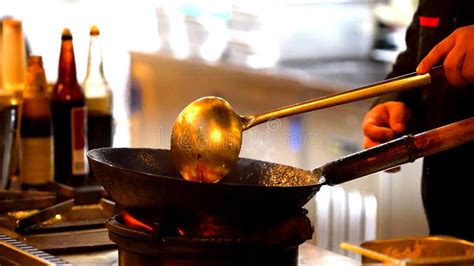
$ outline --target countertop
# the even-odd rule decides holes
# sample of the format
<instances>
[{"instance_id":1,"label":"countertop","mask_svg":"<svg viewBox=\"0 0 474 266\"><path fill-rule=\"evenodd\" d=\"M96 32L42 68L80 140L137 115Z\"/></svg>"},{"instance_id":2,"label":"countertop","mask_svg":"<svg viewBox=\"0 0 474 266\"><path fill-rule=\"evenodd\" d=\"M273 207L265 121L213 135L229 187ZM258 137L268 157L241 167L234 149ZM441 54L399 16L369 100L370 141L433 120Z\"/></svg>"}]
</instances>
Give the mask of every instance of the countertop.
<instances>
[{"instance_id":1,"label":"countertop","mask_svg":"<svg viewBox=\"0 0 474 266\"><path fill-rule=\"evenodd\" d=\"M299 261L298 265L324 266L328 265L347 266L358 266L362 264L360 262L351 258L344 256L335 253L315 246L307 243L305 243L299 246ZM86 254L64 255L60 255L59 257L64 260L70 262L74 265L92 265L90 264L99 265L118 265L118 250L109 250L107 251L100 251Z\"/></svg>"},{"instance_id":2,"label":"countertop","mask_svg":"<svg viewBox=\"0 0 474 266\"><path fill-rule=\"evenodd\" d=\"M326 265L331 265L352 266L361 265L361 262L346 256L340 255L336 253L326 250L310 244L305 243L299 246L299 256L298 261L299 261L298 265L309 265L313 266Z\"/></svg>"}]
</instances>

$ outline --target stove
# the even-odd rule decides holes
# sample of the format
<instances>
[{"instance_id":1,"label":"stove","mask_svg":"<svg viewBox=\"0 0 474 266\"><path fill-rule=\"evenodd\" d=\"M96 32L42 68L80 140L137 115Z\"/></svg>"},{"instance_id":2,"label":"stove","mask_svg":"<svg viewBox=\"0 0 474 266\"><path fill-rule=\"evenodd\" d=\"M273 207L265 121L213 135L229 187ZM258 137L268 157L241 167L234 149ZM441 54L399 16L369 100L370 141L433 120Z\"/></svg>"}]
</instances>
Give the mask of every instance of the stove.
<instances>
[{"instance_id":1,"label":"stove","mask_svg":"<svg viewBox=\"0 0 474 266\"><path fill-rule=\"evenodd\" d=\"M23 191L16 188L6 191L0 191L0 234L53 255L58 255L67 253L95 251L95 250L115 248L115 244L109 240L105 223L106 219L112 216L114 212L114 203L108 199L102 187L96 185L77 188L73 188L56 183L52 183L39 191Z\"/></svg>"},{"instance_id":2,"label":"stove","mask_svg":"<svg viewBox=\"0 0 474 266\"><path fill-rule=\"evenodd\" d=\"M0 234L29 247L35 248L33 255L40 251L47 252L45 256L50 259L69 254L90 254L102 250L112 250L118 248L118 264L123 265L144 265L149 264L172 265L247 265L263 264L298 265L298 246L312 237L313 229L304 209L283 213L273 214L265 212L231 216L223 216L196 211L186 212L175 210L159 217L146 211L118 211L119 207L109 200L101 187L89 187L73 188L58 184L52 184L46 191L4 191L0 193Z\"/></svg>"},{"instance_id":3,"label":"stove","mask_svg":"<svg viewBox=\"0 0 474 266\"><path fill-rule=\"evenodd\" d=\"M19 204L0 211L0 265L34 265L61 264L140 265L299 265L361 265L358 261L324 250L303 242L311 237L313 230L304 208L291 213L271 214L262 212L240 217L223 217L200 212L194 213L175 213L166 217L156 217L135 211L120 211L104 198L79 202L71 205L70 199L51 199L51 192L23 192L13 193ZM35 208L36 214L51 208L66 219L55 221L57 216L32 226L28 221L23 229L16 228L16 219L10 216L26 211L28 204ZM98 222L91 222L91 217L96 215L86 209L107 209L107 219L103 219L101 227ZM12 201L12 195L9 191L7 195L0 193L0 202ZM76 221L70 212L79 214L83 218ZM80 223L92 224L85 226ZM59 209L54 208L58 203ZM5 209L7 205L1 204Z\"/></svg>"},{"instance_id":4,"label":"stove","mask_svg":"<svg viewBox=\"0 0 474 266\"><path fill-rule=\"evenodd\" d=\"M318 248L303 242L311 238L313 230L305 208L283 213L270 213L260 209L259 213L238 214L231 217L197 211L185 212L176 209L164 216L151 215L145 210L124 210L110 201L102 188L85 187L73 189L56 184L56 188L45 191L0 191L0 228L0 265L90 264L113 265L286 265L312 265L333 260L338 263L350 259Z\"/></svg>"},{"instance_id":5,"label":"stove","mask_svg":"<svg viewBox=\"0 0 474 266\"><path fill-rule=\"evenodd\" d=\"M181 215L162 221L154 221L147 218L137 218L127 212L120 213L107 220L106 225L109 231L109 238L118 245L119 253L119 265L126 265L251 265L298 265L298 246L312 237L313 229L304 209L301 209L289 215L278 215L270 217L263 217L255 216L242 219L215 216L201 213Z\"/></svg>"}]
</instances>

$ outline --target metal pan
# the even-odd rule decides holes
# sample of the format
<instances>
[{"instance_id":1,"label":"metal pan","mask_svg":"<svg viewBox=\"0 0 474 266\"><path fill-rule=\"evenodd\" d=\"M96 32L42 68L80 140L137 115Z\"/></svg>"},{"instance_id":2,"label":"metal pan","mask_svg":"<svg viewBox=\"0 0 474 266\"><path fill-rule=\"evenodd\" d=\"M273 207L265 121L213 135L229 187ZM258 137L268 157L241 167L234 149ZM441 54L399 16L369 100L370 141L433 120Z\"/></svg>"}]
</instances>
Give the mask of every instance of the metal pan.
<instances>
[{"instance_id":1,"label":"metal pan","mask_svg":"<svg viewBox=\"0 0 474 266\"><path fill-rule=\"evenodd\" d=\"M348 181L429 155L443 151L474 140L474 117L413 136L408 135L374 148L359 152L329 163L310 171L284 165L243 158L239 159L235 168L218 183L214 184L192 182L182 179L172 165L168 150L136 148L102 148L89 151L87 155L93 172L97 179L101 183L118 205L130 210L143 210L163 213L170 210L198 210L207 212L229 214L243 213L284 212L300 208L313 197L322 185L333 185Z\"/></svg>"}]
</instances>

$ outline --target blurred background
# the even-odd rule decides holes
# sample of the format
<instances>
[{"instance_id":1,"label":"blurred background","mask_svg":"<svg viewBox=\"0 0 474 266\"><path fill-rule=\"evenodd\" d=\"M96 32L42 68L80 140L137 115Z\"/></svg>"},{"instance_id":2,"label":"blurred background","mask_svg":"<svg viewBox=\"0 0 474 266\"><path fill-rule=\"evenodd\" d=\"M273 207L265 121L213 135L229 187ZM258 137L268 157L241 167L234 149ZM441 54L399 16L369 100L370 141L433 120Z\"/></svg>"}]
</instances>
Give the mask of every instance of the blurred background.
<instances>
[{"instance_id":1,"label":"blurred background","mask_svg":"<svg viewBox=\"0 0 474 266\"><path fill-rule=\"evenodd\" d=\"M169 148L171 127L180 110L187 104L201 96L216 95L227 99L239 114L254 114L285 105L369 84L384 79L399 52L404 49L404 35L417 4L415 0L255 0L183 0L179 1L85 0L5 0L0 2L0 17L10 16L23 21L23 28L31 53L42 55L48 83L56 82L61 30L68 26L73 34L78 76L80 83L84 78L86 69L90 24L97 24L101 31L105 75L113 90L114 102L113 114L116 122L115 146ZM361 232L352 240L377 239L428 234L421 202L420 189L420 161L405 166L397 173L379 173L342 185L334 191L323 191L318 208L318 199L311 201L307 207L317 226L316 237L311 241L335 250L335 243L352 235L351 224L360 223ZM362 149L361 120L373 101L369 100L271 122L245 132L242 156L310 169ZM350 205L354 197L362 203L354 207ZM335 235L340 234L346 229L339 240L330 240Z\"/></svg>"}]
</instances>

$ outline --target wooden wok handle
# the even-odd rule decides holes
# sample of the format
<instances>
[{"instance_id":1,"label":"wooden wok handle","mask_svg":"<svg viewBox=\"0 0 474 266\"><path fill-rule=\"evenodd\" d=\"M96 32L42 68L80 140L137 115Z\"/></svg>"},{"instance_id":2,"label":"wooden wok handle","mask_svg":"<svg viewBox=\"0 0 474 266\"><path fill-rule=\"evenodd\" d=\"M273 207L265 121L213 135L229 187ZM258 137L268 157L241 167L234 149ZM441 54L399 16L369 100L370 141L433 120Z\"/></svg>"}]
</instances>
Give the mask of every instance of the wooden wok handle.
<instances>
[{"instance_id":1,"label":"wooden wok handle","mask_svg":"<svg viewBox=\"0 0 474 266\"><path fill-rule=\"evenodd\" d=\"M441 152L460 145L468 143L474 140L474 116L467 119L421 133L414 136L407 135L386 143L342 158L324 165L314 170L322 174L326 180L326 184L333 185L338 184L399 165L416 160L416 159Z\"/></svg>"}]
</instances>

